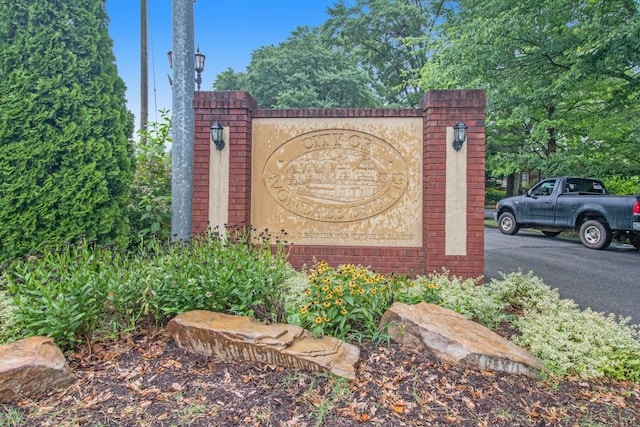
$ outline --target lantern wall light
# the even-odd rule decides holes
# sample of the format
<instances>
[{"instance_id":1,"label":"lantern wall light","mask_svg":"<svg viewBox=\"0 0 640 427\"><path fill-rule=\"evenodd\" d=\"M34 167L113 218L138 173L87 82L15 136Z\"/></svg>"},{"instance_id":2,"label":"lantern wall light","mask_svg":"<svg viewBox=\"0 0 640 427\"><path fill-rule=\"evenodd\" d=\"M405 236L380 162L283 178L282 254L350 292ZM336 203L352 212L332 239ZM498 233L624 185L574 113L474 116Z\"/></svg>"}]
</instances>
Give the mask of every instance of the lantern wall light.
<instances>
[{"instance_id":1,"label":"lantern wall light","mask_svg":"<svg viewBox=\"0 0 640 427\"><path fill-rule=\"evenodd\" d=\"M458 121L454 127L454 137L452 145L455 150L458 151L461 149L466 139L468 126L462 121Z\"/></svg>"},{"instance_id":2,"label":"lantern wall light","mask_svg":"<svg viewBox=\"0 0 640 427\"><path fill-rule=\"evenodd\" d=\"M223 138L223 127L217 120L210 126L210 132L211 140L215 145L217 150L222 150L225 145Z\"/></svg>"}]
</instances>

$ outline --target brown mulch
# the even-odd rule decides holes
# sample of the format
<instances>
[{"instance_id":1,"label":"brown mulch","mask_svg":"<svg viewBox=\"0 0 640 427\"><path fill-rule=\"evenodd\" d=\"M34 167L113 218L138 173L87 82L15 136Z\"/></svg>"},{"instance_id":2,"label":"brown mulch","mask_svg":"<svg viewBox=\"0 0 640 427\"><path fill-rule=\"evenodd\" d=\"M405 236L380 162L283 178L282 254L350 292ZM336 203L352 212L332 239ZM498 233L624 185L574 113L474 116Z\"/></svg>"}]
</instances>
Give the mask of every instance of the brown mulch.
<instances>
[{"instance_id":1,"label":"brown mulch","mask_svg":"<svg viewBox=\"0 0 640 427\"><path fill-rule=\"evenodd\" d=\"M444 363L428 355L406 350L396 345L376 346L370 343L360 343L361 357L356 379L349 381L326 374L315 374L274 366L227 362L187 353L178 347L165 333L161 332L80 348L66 356L79 381L67 389L33 400L24 399L15 405L0 405L0 425L59 426L336 426L640 426L640 383L600 381L546 381L517 376L458 368Z\"/></svg>"}]
</instances>

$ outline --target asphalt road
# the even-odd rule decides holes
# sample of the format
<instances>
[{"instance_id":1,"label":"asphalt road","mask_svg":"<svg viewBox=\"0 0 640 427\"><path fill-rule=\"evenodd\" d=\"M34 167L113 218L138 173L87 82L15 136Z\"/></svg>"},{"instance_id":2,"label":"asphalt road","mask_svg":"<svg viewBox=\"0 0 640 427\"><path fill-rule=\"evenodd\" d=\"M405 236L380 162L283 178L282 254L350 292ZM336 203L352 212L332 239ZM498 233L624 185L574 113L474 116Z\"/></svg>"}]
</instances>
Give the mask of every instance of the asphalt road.
<instances>
[{"instance_id":1,"label":"asphalt road","mask_svg":"<svg viewBox=\"0 0 640 427\"><path fill-rule=\"evenodd\" d=\"M577 240L560 236L554 238L544 237L541 233L524 230L513 236L503 235L497 229L485 228L485 278L488 283L492 278L501 279L503 274L520 270L524 273L531 271L553 289L558 289L561 298L572 299L583 309L589 307L595 311L609 313L632 318L631 323L640 325L640 254L631 246L614 243L604 251L587 249Z\"/></svg>"}]
</instances>

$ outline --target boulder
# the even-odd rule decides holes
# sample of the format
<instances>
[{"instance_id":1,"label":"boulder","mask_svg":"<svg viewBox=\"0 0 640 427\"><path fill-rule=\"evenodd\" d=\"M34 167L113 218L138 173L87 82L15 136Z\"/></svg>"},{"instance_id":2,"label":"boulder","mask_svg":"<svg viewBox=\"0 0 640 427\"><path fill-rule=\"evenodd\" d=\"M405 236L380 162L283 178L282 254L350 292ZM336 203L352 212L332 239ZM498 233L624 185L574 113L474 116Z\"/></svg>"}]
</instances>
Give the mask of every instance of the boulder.
<instances>
[{"instance_id":1,"label":"boulder","mask_svg":"<svg viewBox=\"0 0 640 427\"><path fill-rule=\"evenodd\" d=\"M5 403L14 402L23 397L34 398L39 396L52 389L67 387L77 380L68 365L62 352L52 339L47 337L35 336L0 346L0 401Z\"/></svg>"},{"instance_id":2,"label":"boulder","mask_svg":"<svg viewBox=\"0 0 640 427\"><path fill-rule=\"evenodd\" d=\"M421 303L414 305L395 303L384 315L380 323L380 329L388 332L395 341L410 348L427 351L444 361L465 367L483 370L489 370L513 374L520 374L530 377L537 377L544 366L527 351L483 326L469 320L455 312L433 304Z\"/></svg>"},{"instance_id":3,"label":"boulder","mask_svg":"<svg viewBox=\"0 0 640 427\"><path fill-rule=\"evenodd\" d=\"M331 337L313 338L309 332L297 326L285 324L263 324L250 317L229 315L207 311L195 310L174 317L168 324L168 331L179 347L187 351L198 354L217 357L229 361L243 361L273 364L315 372L327 372L350 379L355 378L355 366L359 359L359 348Z\"/></svg>"}]
</instances>

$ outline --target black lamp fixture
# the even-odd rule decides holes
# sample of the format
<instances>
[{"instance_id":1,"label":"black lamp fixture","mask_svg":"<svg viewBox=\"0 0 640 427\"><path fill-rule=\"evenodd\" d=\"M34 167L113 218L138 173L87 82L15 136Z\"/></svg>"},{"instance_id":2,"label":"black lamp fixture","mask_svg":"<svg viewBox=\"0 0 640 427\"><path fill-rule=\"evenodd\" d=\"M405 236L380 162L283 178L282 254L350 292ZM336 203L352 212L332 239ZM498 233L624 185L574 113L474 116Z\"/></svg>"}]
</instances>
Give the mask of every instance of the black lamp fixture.
<instances>
[{"instance_id":1,"label":"black lamp fixture","mask_svg":"<svg viewBox=\"0 0 640 427\"><path fill-rule=\"evenodd\" d=\"M217 150L222 150L225 145L223 138L223 127L217 120L211 125L210 129L211 139L215 145Z\"/></svg>"},{"instance_id":2,"label":"black lamp fixture","mask_svg":"<svg viewBox=\"0 0 640 427\"><path fill-rule=\"evenodd\" d=\"M205 55L200 52L199 47L198 47L196 52L195 55L195 67L196 77L195 81L197 86L197 91L199 91L202 80L201 75L204 69L205 59Z\"/></svg>"},{"instance_id":3,"label":"black lamp fixture","mask_svg":"<svg viewBox=\"0 0 640 427\"><path fill-rule=\"evenodd\" d=\"M468 127L463 121L458 121L454 127L454 137L452 145L455 150L458 151L462 148L463 144L466 139L466 135Z\"/></svg>"},{"instance_id":4,"label":"black lamp fixture","mask_svg":"<svg viewBox=\"0 0 640 427\"><path fill-rule=\"evenodd\" d=\"M195 82L197 86L197 89L199 92L202 81L201 75L204 69L206 56L200 51L198 46L195 56L195 71L196 73ZM173 63L172 62L172 51L168 51L167 54L170 68L172 68ZM173 81L169 74L169 84L172 85Z\"/></svg>"}]
</instances>

